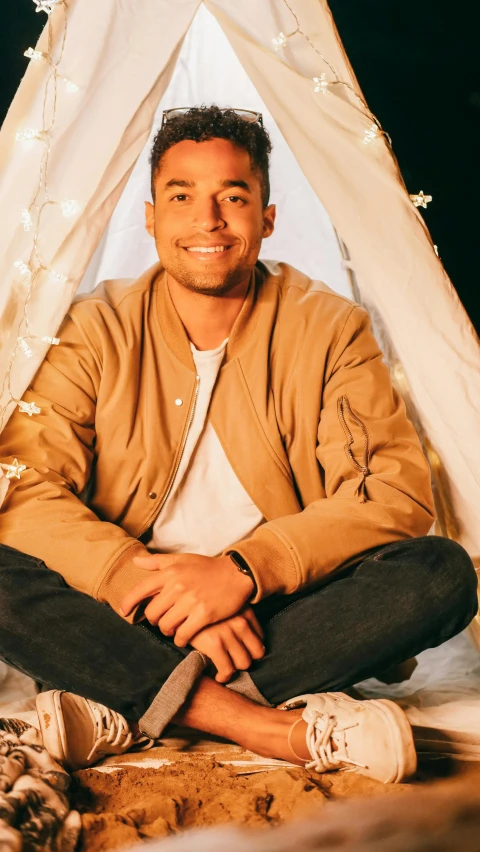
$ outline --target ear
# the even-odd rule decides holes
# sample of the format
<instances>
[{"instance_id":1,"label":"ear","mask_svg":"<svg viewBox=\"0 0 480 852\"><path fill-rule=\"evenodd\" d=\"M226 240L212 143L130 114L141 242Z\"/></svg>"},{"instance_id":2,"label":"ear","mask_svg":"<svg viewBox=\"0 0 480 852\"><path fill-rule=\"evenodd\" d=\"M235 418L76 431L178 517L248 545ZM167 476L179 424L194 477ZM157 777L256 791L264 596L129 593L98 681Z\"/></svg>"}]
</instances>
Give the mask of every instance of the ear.
<instances>
[{"instance_id":1,"label":"ear","mask_svg":"<svg viewBox=\"0 0 480 852\"><path fill-rule=\"evenodd\" d=\"M263 238L267 238L273 233L276 215L276 205L272 204L264 208L263 215Z\"/></svg>"},{"instance_id":2,"label":"ear","mask_svg":"<svg viewBox=\"0 0 480 852\"><path fill-rule=\"evenodd\" d=\"M147 231L151 237L155 238L155 225L154 206L151 202L147 201L145 204L145 222Z\"/></svg>"}]
</instances>

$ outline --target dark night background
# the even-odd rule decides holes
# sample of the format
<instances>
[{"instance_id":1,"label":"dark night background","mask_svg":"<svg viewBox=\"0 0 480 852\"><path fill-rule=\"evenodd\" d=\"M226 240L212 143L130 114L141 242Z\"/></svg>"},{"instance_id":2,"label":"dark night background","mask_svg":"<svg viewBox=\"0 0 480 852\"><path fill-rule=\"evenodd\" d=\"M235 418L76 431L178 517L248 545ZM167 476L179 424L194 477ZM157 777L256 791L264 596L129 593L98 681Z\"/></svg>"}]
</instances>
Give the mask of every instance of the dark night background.
<instances>
[{"instance_id":1,"label":"dark night background","mask_svg":"<svg viewBox=\"0 0 480 852\"><path fill-rule=\"evenodd\" d=\"M480 330L479 256L478 249L480 240L478 206L480 199L479 143L480 139L480 3L476 0L457 0L453 4L444 0L330 0L330 6L351 62L370 107L390 135L409 193L422 191L433 196L433 201L423 213L444 264L476 328ZM6 0L0 0L2 7L0 39L0 121L4 117L27 64L23 54L26 48L34 45L46 19L44 14L36 14L32 0L15 0L7 6Z\"/></svg>"}]
</instances>

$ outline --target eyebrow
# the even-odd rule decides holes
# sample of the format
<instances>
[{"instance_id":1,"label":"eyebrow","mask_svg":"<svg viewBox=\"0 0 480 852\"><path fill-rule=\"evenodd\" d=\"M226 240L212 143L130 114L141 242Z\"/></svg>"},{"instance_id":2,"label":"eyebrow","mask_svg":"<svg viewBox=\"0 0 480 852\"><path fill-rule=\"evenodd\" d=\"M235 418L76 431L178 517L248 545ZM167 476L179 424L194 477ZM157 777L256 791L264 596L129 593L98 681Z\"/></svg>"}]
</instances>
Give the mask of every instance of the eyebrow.
<instances>
[{"instance_id":1,"label":"eyebrow","mask_svg":"<svg viewBox=\"0 0 480 852\"><path fill-rule=\"evenodd\" d=\"M227 179L219 181L220 188L240 188L249 193L252 192L251 188L246 181L239 179ZM164 190L167 190L172 187L193 188L197 185L195 182L177 178L173 178L165 184Z\"/></svg>"}]
</instances>

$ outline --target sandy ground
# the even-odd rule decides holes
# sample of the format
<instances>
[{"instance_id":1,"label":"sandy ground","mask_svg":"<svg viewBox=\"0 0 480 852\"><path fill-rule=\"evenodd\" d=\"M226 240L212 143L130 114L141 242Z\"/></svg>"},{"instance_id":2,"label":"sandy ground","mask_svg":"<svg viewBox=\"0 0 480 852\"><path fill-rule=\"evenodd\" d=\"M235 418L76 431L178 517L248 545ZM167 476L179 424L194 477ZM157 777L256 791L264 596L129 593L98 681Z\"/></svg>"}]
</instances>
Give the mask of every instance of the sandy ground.
<instances>
[{"instance_id":1,"label":"sandy ground","mask_svg":"<svg viewBox=\"0 0 480 852\"><path fill-rule=\"evenodd\" d=\"M421 758L417 775L409 784L385 785L349 772L339 772L320 775L287 765L264 767L237 747L211 743L193 747L179 746L178 742L138 755L125 755L120 766L110 759L102 771L91 769L75 773L72 805L81 811L83 828L79 852L119 849L156 837L163 837L184 829L230 823L255 828L278 825L301 816L318 812L330 800L370 796L403 796L406 792L436 784L447 785L454 791L469 782L478 789L480 781L480 762L460 761L439 757Z\"/></svg>"}]
</instances>

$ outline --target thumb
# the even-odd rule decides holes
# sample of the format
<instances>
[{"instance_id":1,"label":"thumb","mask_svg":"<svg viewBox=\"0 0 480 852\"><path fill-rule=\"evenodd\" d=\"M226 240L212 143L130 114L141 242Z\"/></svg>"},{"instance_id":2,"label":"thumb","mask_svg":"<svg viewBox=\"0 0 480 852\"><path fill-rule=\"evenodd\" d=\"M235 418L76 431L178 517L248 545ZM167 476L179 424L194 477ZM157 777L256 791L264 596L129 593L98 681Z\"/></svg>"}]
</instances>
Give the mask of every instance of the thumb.
<instances>
[{"instance_id":1,"label":"thumb","mask_svg":"<svg viewBox=\"0 0 480 852\"><path fill-rule=\"evenodd\" d=\"M166 567L167 561L164 556L157 554L151 554L143 556L135 556L132 561L139 567L143 569L150 570L158 570L164 567Z\"/></svg>"}]
</instances>

